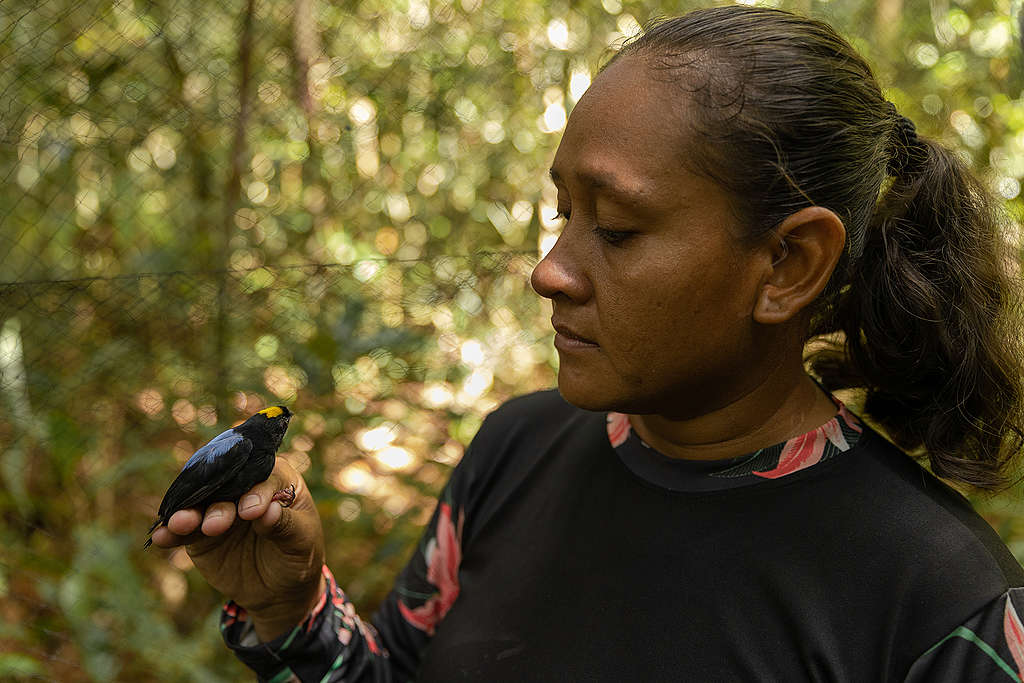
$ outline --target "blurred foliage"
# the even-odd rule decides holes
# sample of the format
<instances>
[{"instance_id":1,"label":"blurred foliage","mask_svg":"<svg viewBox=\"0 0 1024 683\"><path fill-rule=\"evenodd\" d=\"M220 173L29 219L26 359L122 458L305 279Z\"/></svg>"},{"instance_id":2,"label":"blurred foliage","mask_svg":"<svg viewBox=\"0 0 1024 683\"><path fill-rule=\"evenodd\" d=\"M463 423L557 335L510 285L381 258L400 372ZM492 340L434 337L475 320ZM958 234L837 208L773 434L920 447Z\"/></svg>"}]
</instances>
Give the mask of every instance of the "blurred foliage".
<instances>
[{"instance_id":1,"label":"blurred foliage","mask_svg":"<svg viewBox=\"0 0 1024 683\"><path fill-rule=\"evenodd\" d=\"M331 565L365 615L373 612L409 553L438 491L486 412L510 395L554 384L547 311L527 284L532 263L557 234L553 192L545 173L566 116L609 51L653 16L678 13L702 3L368 0L339 4L315 0L223 2L128 0L7 0L0 5L0 422L0 679L237 681L245 672L221 645L215 626L219 600L179 553L141 552L142 541L164 489L189 453L219 430L271 402L285 401L298 412L282 453L308 477L325 523ZM889 96L919 129L956 147L1015 210L1024 171L1024 121L1018 1L801 0L774 4L827 19L848 35L876 67ZM1024 511L993 499L981 505L1018 555L1024 555Z\"/></svg>"}]
</instances>

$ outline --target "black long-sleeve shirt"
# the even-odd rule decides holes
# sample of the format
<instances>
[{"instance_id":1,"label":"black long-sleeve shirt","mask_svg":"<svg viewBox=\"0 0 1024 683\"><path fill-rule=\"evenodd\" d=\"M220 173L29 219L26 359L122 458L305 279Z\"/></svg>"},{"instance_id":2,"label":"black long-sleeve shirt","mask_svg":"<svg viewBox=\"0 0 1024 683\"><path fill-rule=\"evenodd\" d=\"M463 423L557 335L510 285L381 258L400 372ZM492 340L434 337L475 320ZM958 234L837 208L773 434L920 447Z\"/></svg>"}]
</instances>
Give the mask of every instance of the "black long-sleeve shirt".
<instances>
[{"instance_id":1,"label":"black long-sleeve shirt","mask_svg":"<svg viewBox=\"0 0 1024 683\"><path fill-rule=\"evenodd\" d=\"M446 486L422 540L371 625L361 621L328 571L328 590L306 621L270 643L260 644L239 606L227 604L221 626L228 644L263 680L280 681L574 681L911 681L915 682L1018 681L1024 662L1024 572L988 524L971 509L969 503L840 407L837 416L817 429L755 453L726 461L698 462L667 458L640 441L624 415L587 412L566 404L555 391L513 399L487 419Z\"/></svg>"}]
</instances>

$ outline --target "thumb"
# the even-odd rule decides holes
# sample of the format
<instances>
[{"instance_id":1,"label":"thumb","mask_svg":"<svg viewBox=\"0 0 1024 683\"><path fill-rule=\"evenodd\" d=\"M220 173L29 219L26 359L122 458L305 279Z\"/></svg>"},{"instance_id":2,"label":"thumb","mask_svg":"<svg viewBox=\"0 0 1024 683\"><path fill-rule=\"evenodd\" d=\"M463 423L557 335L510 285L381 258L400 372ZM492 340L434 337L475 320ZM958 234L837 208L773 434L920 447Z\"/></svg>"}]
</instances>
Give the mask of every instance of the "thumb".
<instances>
[{"instance_id":1,"label":"thumb","mask_svg":"<svg viewBox=\"0 0 1024 683\"><path fill-rule=\"evenodd\" d=\"M257 534L272 536L279 542L294 542L302 546L316 542L322 535L319 516L313 499L301 475L284 458L278 458L273 471L268 479L253 487L239 502L239 516L252 522L252 528ZM294 491L294 498L290 504L273 500L276 492Z\"/></svg>"},{"instance_id":2,"label":"thumb","mask_svg":"<svg viewBox=\"0 0 1024 683\"><path fill-rule=\"evenodd\" d=\"M272 501L267 507L266 511L262 516L257 518L252 521L252 528L259 535L266 535L287 536L294 523L292 511L284 509L278 501Z\"/></svg>"},{"instance_id":3,"label":"thumb","mask_svg":"<svg viewBox=\"0 0 1024 683\"><path fill-rule=\"evenodd\" d=\"M239 517L248 521L254 521L266 515L276 492L294 488L297 503L301 494L309 497L308 491L301 476L284 458L277 457L273 471L266 480L255 485L239 499L238 506Z\"/></svg>"}]
</instances>

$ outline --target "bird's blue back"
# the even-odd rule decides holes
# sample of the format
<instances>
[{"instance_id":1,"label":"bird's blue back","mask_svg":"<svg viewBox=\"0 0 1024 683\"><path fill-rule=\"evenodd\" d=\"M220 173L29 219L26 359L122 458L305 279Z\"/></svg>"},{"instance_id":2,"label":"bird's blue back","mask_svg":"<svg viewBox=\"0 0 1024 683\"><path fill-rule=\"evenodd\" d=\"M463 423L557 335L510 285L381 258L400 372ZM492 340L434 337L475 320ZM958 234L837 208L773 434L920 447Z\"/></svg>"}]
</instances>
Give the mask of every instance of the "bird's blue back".
<instances>
[{"instance_id":1,"label":"bird's blue back","mask_svg":"<svg viewBox=\"0 0 1024 683\"><path fill-rule=\"evenodd\" d=\"M191 456L182 469L184 470L201 463L211 464L219 457L223 455L236 445L243 440L244 437L232 428L225 431L215 437L199 449Z\"/></svg>"}]
</instances>

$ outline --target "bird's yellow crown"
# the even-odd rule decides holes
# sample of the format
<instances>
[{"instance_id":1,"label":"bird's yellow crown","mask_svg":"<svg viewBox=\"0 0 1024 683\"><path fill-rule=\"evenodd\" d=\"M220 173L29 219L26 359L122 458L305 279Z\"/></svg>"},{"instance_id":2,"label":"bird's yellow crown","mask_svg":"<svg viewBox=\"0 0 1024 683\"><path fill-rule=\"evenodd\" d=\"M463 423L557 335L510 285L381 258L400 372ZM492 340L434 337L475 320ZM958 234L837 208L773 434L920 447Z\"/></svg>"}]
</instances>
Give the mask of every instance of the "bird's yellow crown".
<instances>
[{"instance_id":1,"label":"bird's yellow crown","mask_svg":"<svg viewBox=\"0 0 1024 683\"><path fill-rule=\"evenodd\" d=\"M277 406L272 406L259 411L258 410L258 414L262 414L269 418L274 418L280 416L282 413L282 409Z\"/></svg>"}]
</instances>

